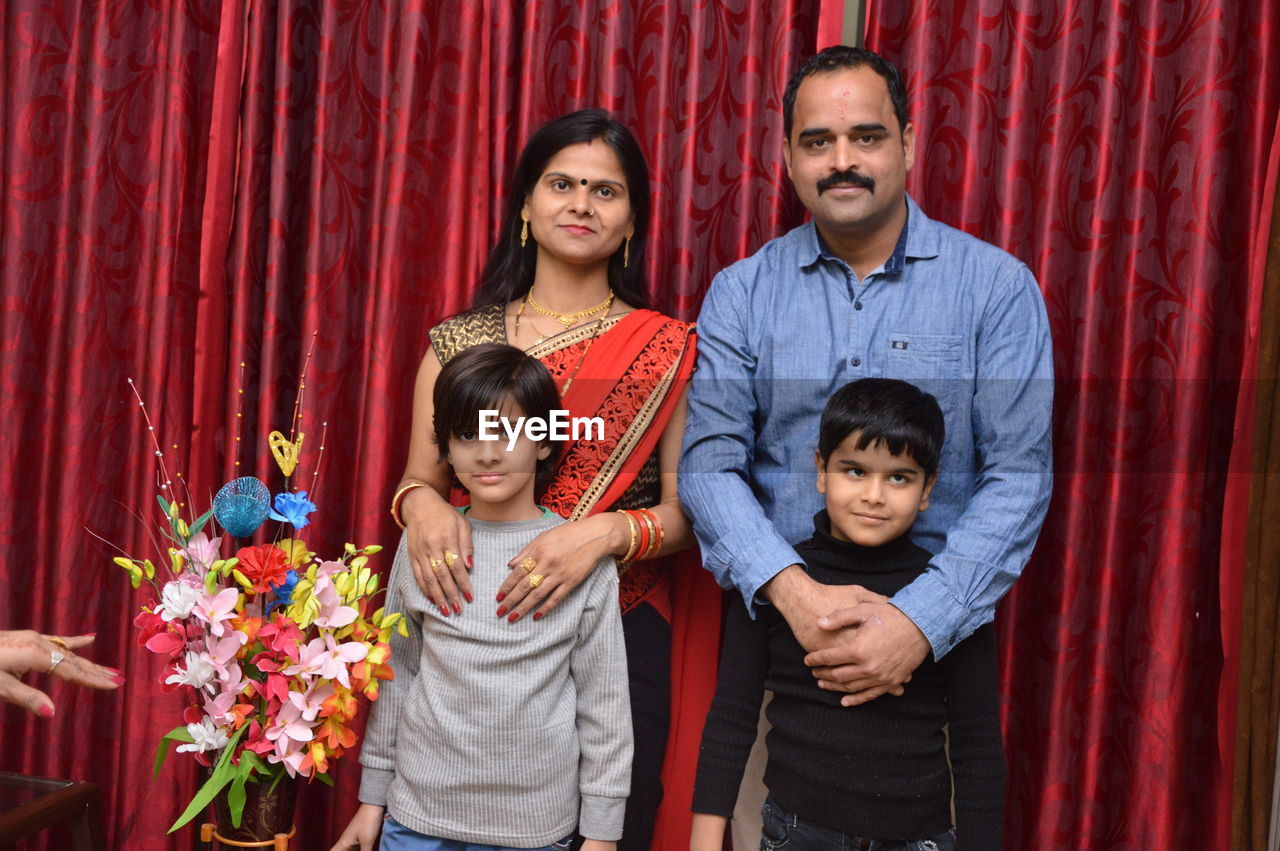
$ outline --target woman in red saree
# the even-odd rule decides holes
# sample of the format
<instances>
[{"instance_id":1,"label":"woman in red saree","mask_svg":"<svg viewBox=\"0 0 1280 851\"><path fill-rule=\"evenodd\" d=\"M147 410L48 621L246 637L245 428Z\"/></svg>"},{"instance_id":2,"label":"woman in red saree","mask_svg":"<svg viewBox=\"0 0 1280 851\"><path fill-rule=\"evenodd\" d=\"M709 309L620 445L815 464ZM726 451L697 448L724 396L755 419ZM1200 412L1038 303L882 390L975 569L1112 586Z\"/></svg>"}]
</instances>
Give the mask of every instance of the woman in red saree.
<instances>
[{"instance_id":1,"label":"woman in red saree","mask_svg":"<svg viewBox=\"0 0 1280 851\"><path fill-rule=\"evenodd\" d=\"M687 846L690 800L701 727L714 687L721 596L718 588L692 555L693 535L677 497L676 468L684 422L684 394L696 353L693 326L650 310L642 272L649 219L648 174L640 148L625 127L597 110L583 110L548 123L531 137L517 165L511 197L500 236L488 259L473 309L436 325L417 380L409 461L392 509L407 530L409 551L420 586L443 612L462 617L467 603L478 607L464 616L539 617L578 585L605 554L624 559L620 581L636 748L621 850ZM568 442L539 502L571 521L541 535L514 559L497 601L473 601L467 572L471 547L466 519L451 508L448 470L431 438L432 391L442 364L467 347L486 342L510 343L541 359L556 380L570 417L599 418L604 429ZM529 559L544 579L531 588Z\"/></svg>"}]
</instances>

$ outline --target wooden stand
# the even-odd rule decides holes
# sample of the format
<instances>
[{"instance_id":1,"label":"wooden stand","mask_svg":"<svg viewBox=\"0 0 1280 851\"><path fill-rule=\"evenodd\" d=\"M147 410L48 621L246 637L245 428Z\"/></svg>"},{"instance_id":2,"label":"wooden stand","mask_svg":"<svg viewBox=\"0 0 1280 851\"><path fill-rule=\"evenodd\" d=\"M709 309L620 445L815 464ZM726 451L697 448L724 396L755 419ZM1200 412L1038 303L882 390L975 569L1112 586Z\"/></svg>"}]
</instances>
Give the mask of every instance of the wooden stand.
<instances>
[{"instance_id":1,"label":"wooden stand","mask_svg":"<svg viewBox=\"0 0 1280 851\"><path fill-rule=\"evenodd\" d=\"M210 848L217 847L212 843L216 842L224 846L247 848L271 848L275 851L287 851L291 839L296 833L296 826L292 826L288 834L278 833L271 839L260 841L248 842L228 839L217 833L215 824L209 823L203 823L200 829L200 841Z\"/></svg>"},{"instance_id":2,"label":"wooden stand","mask_svg":"<svg viewBox=\"0 0 1280 851\"><path fill-rule=\"evenodd\" d=\"M0 774L0 849L46 829L62 825L69 827L75 851L102 851L105 847L99 791L96 784L10 774Z\"/></svg>"}]
</instances>

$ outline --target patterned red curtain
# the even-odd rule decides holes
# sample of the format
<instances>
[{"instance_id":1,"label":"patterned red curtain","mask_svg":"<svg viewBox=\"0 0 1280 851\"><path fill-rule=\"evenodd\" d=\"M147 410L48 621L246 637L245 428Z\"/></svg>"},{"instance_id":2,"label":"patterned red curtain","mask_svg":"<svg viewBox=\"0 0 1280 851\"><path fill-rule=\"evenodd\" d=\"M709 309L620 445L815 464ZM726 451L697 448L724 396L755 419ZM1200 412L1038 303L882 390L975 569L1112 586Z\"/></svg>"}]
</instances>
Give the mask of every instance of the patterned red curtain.
<instances>
[{"instance_id":1,"label":"patterned red curtain","mask_svg":"<svg viewBox=\"0 0 1280 851\"><path fill-rule=\"evenodd\" d=\"M1279 3L1169 3L1158 0L937 0L927 3L869 3L867 43L904 68L921 141L910 189L930 214L1009 250L1031 265L1046 295L1057 350L1056 493L1037 553L1000 613L1006 745L1010 765L1007 843L1010 848L1227 848L1228 838L1242 535L1224 535L1223 504L1247 504L1248 470L1228 467L1234 441L1249 441L1251 384L1239 381L1256 353L1256 334L1265 169L1280 100Z\"/></svg>"},{"instance_id":2,"label":"patterned red curtain","mask_svg":"<svg viewBox=\"0 0 1280 851\"><path fill-rule=\"evenodd\" d=\"M6 494L0 530L0 627L99 633L92 657L123 668L129 683L117 694L90 694L51 686L59 714L45 723L9 706L0 711L0 770L92 780L105 788L109 847L189 848L190 831L163 838L198 780L191 760L172 759L158 782L151 782L151 757L160 734L179 723L180 701L158 692L156 660L135 644L131 618L143 601L88 530L139 554L153 546L137 511L152 516L158 468L127 377L135 378L155 422L169 472L181 469L201 502L233 474L237 387L245 389L241 472L268 475L271 461L259 438L289 423L299 370L314 343L301 414L311 449L329 424L310 547L328 553L346 541L395 543L386 507L406 453L413 377L432 324L467 305L503 200L506 177L528 132L550 117L590 104L613 110L637 133L654 173L655 220L648 272L657 305L690 319L712 274L798 222L800 213L782 170L780 99L787 71L814 48L818 0L648 3L610 0L530 0L524 3L330 0L191 0L183 3L10 0L0 6L4 51L0 91L3 230L0 240L0 411L0 492ZM358 767L353 757L337 765L335 792L314 783L301 801L299 848L326 848L353 810Z\"/></svg>"}]
</instances>

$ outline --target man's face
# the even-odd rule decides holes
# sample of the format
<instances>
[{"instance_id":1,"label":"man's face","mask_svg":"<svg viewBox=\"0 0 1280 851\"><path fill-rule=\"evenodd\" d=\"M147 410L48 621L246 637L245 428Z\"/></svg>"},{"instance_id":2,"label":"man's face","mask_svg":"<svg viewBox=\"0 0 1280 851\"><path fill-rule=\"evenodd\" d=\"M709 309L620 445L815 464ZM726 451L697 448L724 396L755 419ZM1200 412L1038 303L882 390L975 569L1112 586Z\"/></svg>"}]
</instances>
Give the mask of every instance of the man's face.
<instances>
[{"instance_id":1,"label":"man's face","mask_svg":"<svg viewBox=\"0 0 1280 851\"><path fill-rule=\"evenodd\" d=\"M804 80L798 90L793 113L792 133L784 152L789 175L801 200L822 232L855 235L869 235L897 220L904 203L906 176L914 161L914 128L910 123L900 129L885 80L868 66L815 73Z\"/></svg>"}]
</instances>

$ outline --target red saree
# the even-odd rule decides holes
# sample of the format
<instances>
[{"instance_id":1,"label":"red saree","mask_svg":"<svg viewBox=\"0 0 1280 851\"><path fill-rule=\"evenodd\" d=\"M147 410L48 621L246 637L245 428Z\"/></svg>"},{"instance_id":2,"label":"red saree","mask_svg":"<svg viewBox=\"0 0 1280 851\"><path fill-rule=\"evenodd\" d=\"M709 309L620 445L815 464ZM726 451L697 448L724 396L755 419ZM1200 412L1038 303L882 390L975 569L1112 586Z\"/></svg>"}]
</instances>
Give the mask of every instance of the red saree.
<instances>
[{"instance_id":1,"label":"red saree","mask_svg":"<svg viewBox=\"0 0 1280 851\"><path fill-rule=\"evenodd\" d=\"M564 406L571 417L599 417L604 423L603 439L581 439L565 444L556 472L539 498L540 503L572 521L606 510L653 505L659 496L656 455L659 440L693 371L696 343L692 325L649 310L638 310L597 327L591 324L558 334L531 347L527 352L543 361L561 389ZM671 557L633 565L620 576L620 602L624 611L644 601L651 604L672 624L671 715L662 776L664 793L651 846L654 850L687 847L691 820L690 808L702 727L714 693L720 633L722 593L693 550ZM433 329L432 339L442 363L464 347L483 342L507 342L501 306L470 311Z\"/></svg>"}]
</instances>

